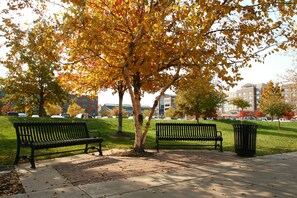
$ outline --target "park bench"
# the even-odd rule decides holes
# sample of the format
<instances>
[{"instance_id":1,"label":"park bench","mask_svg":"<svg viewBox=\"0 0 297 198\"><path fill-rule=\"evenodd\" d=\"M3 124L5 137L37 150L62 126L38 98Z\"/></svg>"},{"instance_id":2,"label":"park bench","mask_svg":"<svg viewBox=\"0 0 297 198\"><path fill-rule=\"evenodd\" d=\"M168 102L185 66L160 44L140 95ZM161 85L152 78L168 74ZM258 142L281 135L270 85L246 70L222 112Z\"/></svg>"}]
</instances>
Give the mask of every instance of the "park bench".
<instances>
[{"instance_id":1,"label":"park bench","mask_svg":"<svg viewBox=\"0 0 297 198\"><path fill-rule=\"evenodd\" d=\"M214 146L216 150L218 146L219 147L221 152L223 151L222 145L223 137L222 139L222 134L219 130L218 132L215 124L207 124L187 123L156 123L156 143L157 151L159 152L160 145L160 141L214 141L214 144L210 144ZM211 145L207 145L203 144L205 145L198 145L201 146L209 146ZM166 146L172 146L174 145L170 145L166 144Z\"/></svg>"},{"instance_id":2,"label":"park bench","mask_svg":"<svg viewBox=\"0 0 297 198\"><path fill-rule=\"evenodd\" d=\"M79 150L84 150L84 153L88 153L88 149L97 149L100 155L102 155L102 150L101 145L104 140L100 137L90 137L89 134L86 123L84 122L15 122L14 125L16 131L17 141L17 151L15 160L14 164L18 164L19 160L22 158L28 158L31 164L31 168L35 168L35 162L34 157L41 155L35 155L35 150L78 145L86 144L84 149L76 149ZM29 158L25 155L21 157L20 152L21 147L26 147L31 148L31 153ZM92 146L90 147L87 145L95 143L99 143L99 147ZM62 152L50 153L53 154L61 153Z\"/></svg>"}]
</instances>

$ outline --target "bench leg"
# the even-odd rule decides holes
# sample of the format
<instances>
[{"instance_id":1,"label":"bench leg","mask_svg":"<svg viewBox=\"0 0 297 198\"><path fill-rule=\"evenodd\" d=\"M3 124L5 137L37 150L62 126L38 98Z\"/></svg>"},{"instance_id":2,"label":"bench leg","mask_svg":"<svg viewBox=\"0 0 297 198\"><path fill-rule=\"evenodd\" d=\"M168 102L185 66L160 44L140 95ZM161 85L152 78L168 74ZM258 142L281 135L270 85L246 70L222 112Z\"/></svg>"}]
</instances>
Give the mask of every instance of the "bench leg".
<instances>
[{"instance_id":1,"label":"bench leg","mask_svg":"<svg viewBox=\"0 0 297 198\"><path fill-rule=\"evenodd\" d=\"M221 139L220 144L220 151L223 152L222 141Z\"/></svg>"},{"instance_id":2,"label":"bench leg","mask_svg":"<svg viewBox=\"0 0 297 198\"><path fill-rule=\"evenodd\" d=\"M37 167L35 165L34 152L35 151L34 148L31 148L31 155L29 160L31 164L31 168L35 169Z\"/></svg>"},{"instance_id":3,"label":"bench leg","mask_svg":"<svg viewBox=\"0 0 297 198\"><path fill-rule=\"evenodd\" d=\"M103 155L102 152L102 145L100 141L99 144L99 148L98 149L100 157L101 156Z\"/></svg>"},{"instance_id":4,"label":"bench leg","mask_svg":"<svg viewBox=\"0 0 297 198\"><path fill-rule=\"evenodd\" d=\"M86 144L84 151L84 153L88 153L88 144Z\"/></svg>"},{"instance_id":5,"label":"bench leg","mask_svg":"<svg viewBox=\"0 0 297 198\"><path fill-rule=\"evenodd\" d=\"M157 138L156 143L156 147L158 153L159 151L159 142Z\"/></svg>"},{"instance_id":6,"label":"bench leg","mask_svg":"<svg viewBox=\"0 0 297 198\"><path fill-rule=\"evenodd\" d=\"M14 165L17 165L20 159L20 155L19 157L20 153L20 147L18 143L17 148L16 157L15 158Z\"/></svg>"}]
</instances>

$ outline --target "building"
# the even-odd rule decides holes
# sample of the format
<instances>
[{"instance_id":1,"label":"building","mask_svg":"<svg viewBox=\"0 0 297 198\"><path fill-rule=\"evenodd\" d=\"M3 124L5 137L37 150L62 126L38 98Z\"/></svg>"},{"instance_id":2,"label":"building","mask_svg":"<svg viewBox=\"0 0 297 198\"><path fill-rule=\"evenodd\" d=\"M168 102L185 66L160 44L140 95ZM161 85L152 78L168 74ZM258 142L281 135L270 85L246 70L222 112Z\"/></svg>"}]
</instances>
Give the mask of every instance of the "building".
<instances>
[{"instance_id":1,"label":"building","mask_svg":"<svg viewBox=\"0 0 297 198\"><path fill-rule=\"evenodd\" d=\"M119 106L118 104L107 103L105 104L100 107L100 111L109 110L111 110ZM122 106L129 115L130 116L134 115L133 114L133 106L130 104L123 104ZM142 111L146 110L147 109L151 109L151 107L146 105L142 105L141 107Z\"/></svg>"},{"instance_id":2,"label":"building","mask_svg":"<svg viewBox=\"0 0 297 198\"><path fill-rule=\"evenodd\" d=\"M227 99L225 103L221 106L219 114L223 117L235 117L239 114L240 110L239 108L229 103L234 98L242 98L250 103L250 107L245 110L251 111L255 111L259 109L258 104L258 100L260 99L265 87L268 85L263 83L257 84L253 84L249 83L244 85L240 88L241 89L231 92L227 92Z\"/></svg>"},{"instance_id":3,"label":"building","mask_svg":"<svg viewBox=\"0 0 297 198\"><path fill-rule=\"evenodd\" d=\"M166 110L167 110L171 107L175 108L176 106L174 102L174 100L176 96L171 94L165 94L165 95L161 97L158 105L156 109L156 111L155 111L158 116L163 117Z\"/></svg>"},{"instance_id":4,"label":"building","mask_svg":"<svg viewBox=\"0 0 297 198\"><path fill-rule=\"evenodd\" d=\"M297 88L296 84L285 84L287 85L282 85L281 87L283 91L283 94L284 100L286 103L290 103L294 105L295 105L296 109L295 107L295 115L297 115Z\"/></svg>"},{"instance_id":5,"label":"building","mask_svg":"<svg viewBox=\"0 0 297 198\"><path fill-rule=\"evenodd\" d=\"M83 96L77 97L76 95L70 94L68 96L69 101L73 101L81 107L85 109L85 113L87 113L91 116L97 116L98 114L98 98L97 96L92 99L88 96ZM63 105L63 112L66 113L69 105L71 104L71 102Z\"/></svg>"}]
</instances>

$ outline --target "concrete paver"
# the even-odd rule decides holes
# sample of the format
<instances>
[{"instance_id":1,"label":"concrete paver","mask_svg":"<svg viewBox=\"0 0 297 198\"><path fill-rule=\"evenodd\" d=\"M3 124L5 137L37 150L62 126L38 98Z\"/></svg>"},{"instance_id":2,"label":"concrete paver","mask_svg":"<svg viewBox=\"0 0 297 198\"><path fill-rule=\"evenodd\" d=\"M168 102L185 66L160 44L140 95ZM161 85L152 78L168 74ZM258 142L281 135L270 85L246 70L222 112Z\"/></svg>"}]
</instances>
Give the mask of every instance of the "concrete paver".
<instances>
[{"instance_id":1,"label":"concrete paver","mask_svg":"<svg viewBox=\"0 0 297 198\"><path fill-rule=\"evenodd\" d=\"M166 161L169 170L158 172L153 171L146 174L133 176L112 180L74 185L69 181L68 176L63 175L54 168L62 165L60 164L76 165L84 167L89 163L96 165L95 162L102 160L99 164L99 168L95 166L93 171L100 171L100 166L106 166L104 170L110 170L115 171L116 163L122 164L124 159L130 163L134 163L130 158L113 156L112 168L108 169L108 164L102 163L106 159L90 155L79 155L49 160L39 161L36 169L31 169L28 163L17 166L17 170L23 185L27 193L10 196L10 198L65 197L89 197L93 198L106 197L121 197L126 198L139 197L143 198L150 197L170 198L181 197L289 197L297 197L297 171L296 167L297 163L297 152L290 153L249 158L234 158L234 154L229 152L219 153L226 160L215 161L215 157L218 153L197 150L197 155L201 156L206 155L203 163L196 161L190 161L190 158L183 161L173 160L178 158L178 152L173 154L174 157ZM134 167L140 166L147 161L142 158ZM174 151L162 151L168 156ZM132 171L132 169L123 167L123 171ZM200 157L196 157L195 160L200 160ZM210 160L205 159L209 156ZM166 166L161 167L166 169ZM139 158L132 158L136 160Z\"/></svg>"}]
</instances>

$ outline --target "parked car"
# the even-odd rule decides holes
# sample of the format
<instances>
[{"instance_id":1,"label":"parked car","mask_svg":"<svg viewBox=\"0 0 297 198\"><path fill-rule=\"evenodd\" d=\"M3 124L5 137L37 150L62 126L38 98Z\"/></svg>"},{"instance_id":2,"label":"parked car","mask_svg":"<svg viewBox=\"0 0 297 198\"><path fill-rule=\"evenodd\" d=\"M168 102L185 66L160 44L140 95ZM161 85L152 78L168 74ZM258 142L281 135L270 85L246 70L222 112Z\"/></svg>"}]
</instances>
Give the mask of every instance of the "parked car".
<instances>
[{"instance_id":1,"label":"parked car","mask_svg":"<svg viewBox=\"0 0 297 198\"><path fill-rule=\"evenodd\" d=\"M7 112L7 116L19 116L18 112Z\"/></svg>"},{"instance_id":2,"label":"parked car","mask_svg":"<svg viewBox=\"0 0 297 198\"><path fill-rule=\"evenodd\" d=\"M286 118L280 118L279 121L282 122L290 122L290 120Z\"/></svg>"},{"instance_id":3,"label":"parked car","mask_svg":"<svg viewBox=\"0 0 297 198\"><path fill-rule=\"evenodd\" d=\"M61 116L65 118L69 118L70 116L71 115L64 113L66 114L61 114Z\"/></svg>"},{"instance_id":4,"label":"parked car","mask_svg":"<svg viewBox=\"0 0 297 198\"><path fill-rule=\"evenodd\" d=\"M27 117L26 113L18 113L18 116L21 117Z\"/></svg>"},{"instance_id":5,"label":"parked car","mask_svg":"<svg viewBox=\"0 0 297 198\"><path fill-rule=\"evenodd\" d=\"M61 115L52 115L51 118L65 118Z\"/></svg>"},{"instance_id":6,"label":"parked car","mask_svg":"<svg viewBox=\"0 0 297 198\"><path fill-rule=\"evenodd\" d=\"M79 113L81 114L78 114L74 117L79 118L83 118L83 113Z\"/></svg>"},{"instance_id":7,"label":"parked car","mask_svg":"<svg viewBox=\"0 0 297 198\"><path fill-rule=\"evenodd\" d=\"M246 116L245 115L244 120L256 120L256 118L252 116Z\"/></svg>"},{"instance_id":8,"label":"parked car","mask_svg":"<svg viewBox=\"0 0 297 198\"><path fill-rule=\"evenodd\" d=\"M38 118L40 116L38 115L32 115L32 118Z\"/></svg>"}]
</instances>

